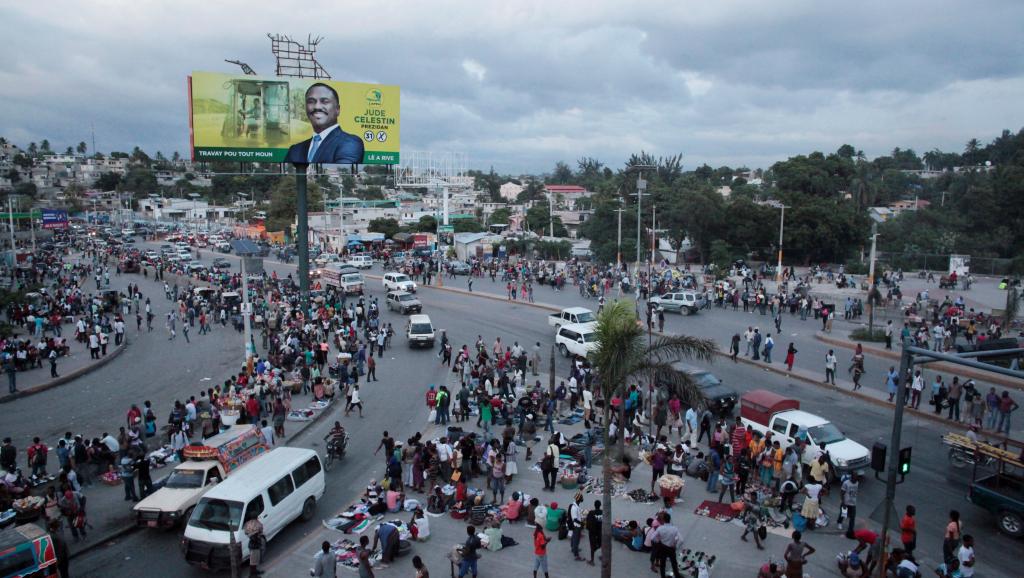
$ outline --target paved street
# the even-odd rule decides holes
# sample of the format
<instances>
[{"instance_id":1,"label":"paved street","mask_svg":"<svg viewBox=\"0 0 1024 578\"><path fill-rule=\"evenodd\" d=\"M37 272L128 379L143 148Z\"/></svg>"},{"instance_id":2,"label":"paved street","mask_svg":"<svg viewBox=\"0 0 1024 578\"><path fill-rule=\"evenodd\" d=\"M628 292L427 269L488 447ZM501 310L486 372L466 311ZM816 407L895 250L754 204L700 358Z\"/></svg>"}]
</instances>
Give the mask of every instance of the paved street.
<instances>
[{"instance_id":1,"label":"paved street","mask_svg":"<svg viewBox=\"0 0 1024 578\"><path fill-rule=\"evenodd\" d=\"M134 340L126 355L76 383L12 403L4 429L22 437L35 432L53 439L67 429L90 432L117 427L129 403L152 399L162 423L172 399L191 393L210 380L223 380L240 360L242 337L231 329L216 329L211 337L193 335L191 347L181 337L169 343L159 320L168 303L152 281L142 286L157 307L154 333ZM408 350L401 335L378 365L379 381L363 388L366 418L341 418L353 439L342 467L328 473L328 489L312 523L292 525L271 542L268 556L277 576L305 575L311 555L319 543L320 520L342 509L358 495L371 477L379 477L382 463L371 454L384 428L403 440L424 427L423 392L429 383L443 383L446 375L431 351ZM939 436L950 428L911 415L905 423L904 441L915 448L912 474L897 490L897 508L911 502L919 506L920 552L927 561L934 562L940 550L942 526L949 508L963 512L965 530L977 536L980 573L987 576L1016 576L1016 565L998 554L1019 549L1020 543L996 532L991 516L965 501L964 472L950 470ZM424 287L419 296L437 328L446 329L455 346L473 342L480 333L488 343L498 334L504 342L552 344L552 334L543 309ZM711 369L740 392L763 387L800 398L804 409L830 418L851 437L868 447L878 438L888 442L891 411L815 385L719 358ZM198 576L206 574L186 566L177 551L177 532L137 532L74 559L75 575L164 576ZM712 337L724 347L730 334L761 316L715 311L685 318L669 316L665 330ZM776 351L785 351L785 340L799 341L798 366L803 359L822 358L827 347L811 337L818 325L786 317L782 325L787 337L778 341ZM758 559L744 550L738 566L725 565L720 576L747 575L769 555L780 557L785 540L770 536L769 549ZM847 542L839 537L812 537L828 544L811 563L813 575L828 575L834 567L832 558ZM334 416L328 416L288 443L317 449ZM701 548L728 558L741 543L734 527ZM861 489L860 516L867 516L882 498L883 484L867 479ZM553 568L574 568L570 575L593 575L594 570L584 566L570 566L566 543L556 542L552 548ZM536 300L561 305L577 304L580 297L572 290L556 294L545 288L536 289ZM646 557L623 555L616 549L616 573L645 569ZM447 566L441 547L416 549L436 574ZM690 511L706 496L700 484L690 484L677 512ZM882 387L878 376L890 363L869 358L865 386ZM519 464L526 490L535 493L540 476ZM522 545L511 556L528 556L528 533L520 527L513 535ZM639 468L630 487L647 487L650 471L645 465ZM476 280L473 291L500 291L502 287L487 280ZM404 561L379 576L405 576L410 573ZM384 310L383 318L398 327L405 325L401 317ZM283 275L295 269L267 261L267 267ZM552 499L566 504L572 493L560 489ZM369 281L372 296L382 297L379 282ZM564 359L555 360L558 376L567 373ZM837 497L831 495L824 503L834 511ZM701 534L717 536L717 522ZM465 284L464 277L454 282L445 278L445 286ZM447 518L436 525L456 524ZM432 545L448 536L441 533ZM204 262L212 257L204 250ZM93 512L94 518L108 513ZM648 516L655 507L646 506Z\"/></svg>"}]
</instances>

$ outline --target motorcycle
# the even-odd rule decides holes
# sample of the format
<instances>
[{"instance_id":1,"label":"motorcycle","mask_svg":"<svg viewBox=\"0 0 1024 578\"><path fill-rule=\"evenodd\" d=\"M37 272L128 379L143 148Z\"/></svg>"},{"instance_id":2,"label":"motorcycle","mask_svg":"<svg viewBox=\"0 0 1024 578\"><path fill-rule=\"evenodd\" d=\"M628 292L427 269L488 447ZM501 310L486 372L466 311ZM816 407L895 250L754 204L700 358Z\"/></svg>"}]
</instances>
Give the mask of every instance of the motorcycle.
<instances>
[{"instance_id":1,"label":"motorcycle","mask_svg":"<svg viewBox=\"0 0 1024 578\"><path fill-rule=\"evenodd\" d=\"M325 471L329 471L332 467L335 460L340 460L346 453L348 436L346 435L340 440L335 440L333 439L328 442L325 453L324 468Z\"/></svg>"},{"instance_id":2,"label":"motorcycle","mask_svg":"<svg viewBox=\"0 0 1024 578\"><path fill-rule=\"evenodd\" d=\"M959 446L951 446L948 452L948 457L950 465L956 468L960 469L970 465L990 466L996 462L995 458L987 455L977 453L970 449Z\"/></svg>"}]
</instances>

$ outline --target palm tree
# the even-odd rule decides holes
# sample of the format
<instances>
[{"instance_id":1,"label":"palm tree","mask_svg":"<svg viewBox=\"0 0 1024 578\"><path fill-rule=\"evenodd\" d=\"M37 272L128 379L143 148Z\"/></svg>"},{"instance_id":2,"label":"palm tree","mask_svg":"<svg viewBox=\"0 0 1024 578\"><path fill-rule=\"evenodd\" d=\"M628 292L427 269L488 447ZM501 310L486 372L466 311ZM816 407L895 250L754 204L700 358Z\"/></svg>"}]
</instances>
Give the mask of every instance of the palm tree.
<instances>
[{"instance_id":1,"label":"palm tree","mask_svg":"<svg viewBox=\"0 0 1024 578\"><path fill-rule=\"evenodd\" d=\"M710 361L718 347L712 340L681 335L657 337L650 344L644 337L644 329L637 321L635 313L630 304L624 301L615 301L605 307L598 317L595 335L599 345L589 356L597 375L604 400L603 415L604 422L603 435L603 506L605 521L602 525L602 555L601 574L603 578L611 578L611 531L612 511L611 496L612 476L608 429L611 419L611 399L616 396L622 397L628 384L643 380L651 380L672 390L684 403L697 407L703 404L699 388L687 374L674 368L672 364L684 358ZM624 403L620 403L618 455L622 455L622 428L624 424Z\"/></svg>"}]
</instances>

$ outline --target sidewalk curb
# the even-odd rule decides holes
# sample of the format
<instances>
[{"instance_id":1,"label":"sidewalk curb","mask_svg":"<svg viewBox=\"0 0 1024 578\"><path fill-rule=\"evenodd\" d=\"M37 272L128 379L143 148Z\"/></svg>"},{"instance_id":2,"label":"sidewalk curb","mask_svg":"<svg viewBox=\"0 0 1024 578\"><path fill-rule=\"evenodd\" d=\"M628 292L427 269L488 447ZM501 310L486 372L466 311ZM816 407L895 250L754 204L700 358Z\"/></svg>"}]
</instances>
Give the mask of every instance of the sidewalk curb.
<instances>
[{"instance_id":1,"label":"sidewalk curb","mask_svg":"<svg viewBox=\"0 0 1024 578\"><path fill-rule=\"evenodd\" d=\"M45 383L25 389L21 390L14 394L8 394L0 397L0 404L6 403L37 394L68 383L97 369L105 365L118 356L126 349L128 342L127 337L121 346L116 346L108 355L103 357L95 363L85 366Z\"/></svg>"},{"instance_id":2,"label":"sidewalk curb","mask_svg":"<svg viewBox=\"0 0 1024 578\"><path fill-rule=\"evenodd\" d=\"M133 524L115 530L101 537L98 540L94 540L87 545L76 551L69 553L69 560L72 560L79 556L86 554L100 547L106 546L108 542L115 540L142 529Z\"/></svg>"},{"instance_id":3,"label":"sidewalk curb","mask_svg":"<svg viewBox=\"0 0 1024 578\"><path fill-rule=\"evenodd\" d=\"M928 365L932 370L958 374L981 381L1000 385L1018 390L1024 389L1024 382L1000 375L984 373L971 368L954 366L940 361ZM855 342L825 335L818 331L814 335L818 341L847 349L854 350L859 342ZM901 359L901 353L862 344L863 350L867 353L897 361Z\"/></svg>"}]
</instances>

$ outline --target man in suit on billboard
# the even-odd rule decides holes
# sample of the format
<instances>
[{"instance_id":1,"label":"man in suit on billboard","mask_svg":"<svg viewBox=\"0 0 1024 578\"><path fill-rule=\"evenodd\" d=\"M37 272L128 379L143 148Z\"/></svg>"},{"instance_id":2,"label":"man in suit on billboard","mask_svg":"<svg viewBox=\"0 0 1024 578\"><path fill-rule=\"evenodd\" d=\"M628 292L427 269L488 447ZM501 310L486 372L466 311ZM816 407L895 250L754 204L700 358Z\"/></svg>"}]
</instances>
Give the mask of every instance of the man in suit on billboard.
<instances>
[{"instance_id":1,"label":"man in suit on billboard","mask_svg":"<svg viewBox=\"0 0 1024 578\"><path fill-rule=\"evenodd\" d=\"M358 164L362 162L364 150L362 139L344 132L337 123L340 110L340 101L337 91L324 83L315 83L308 88L305 95L307 117L311 122L314 133L313 137L291 146L284 161L294 163Z\"/></svg>"}]
</instances>

